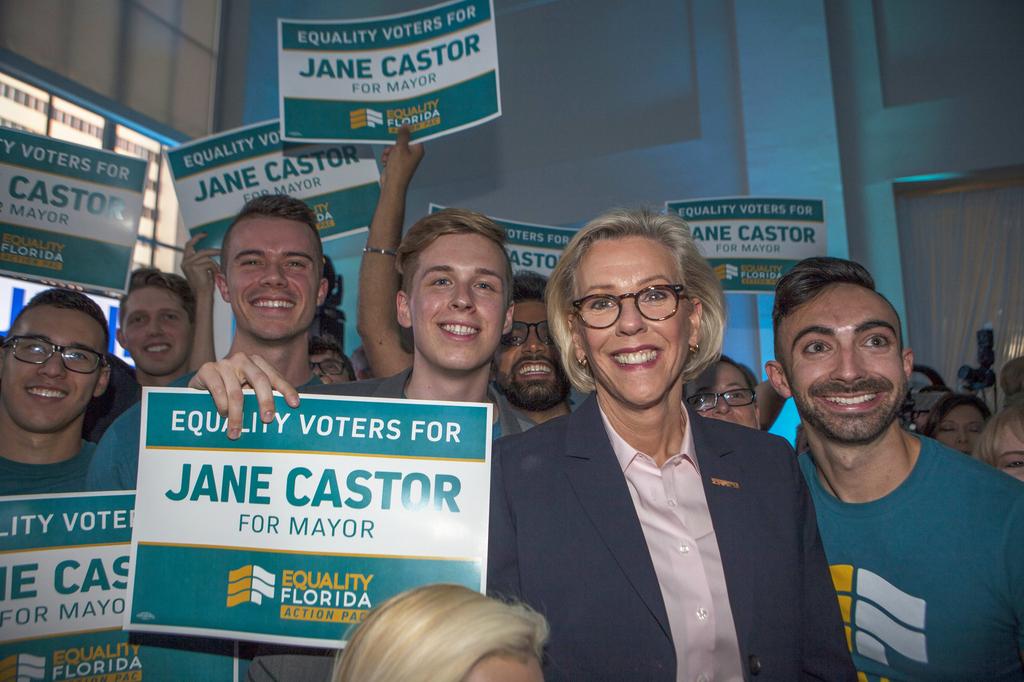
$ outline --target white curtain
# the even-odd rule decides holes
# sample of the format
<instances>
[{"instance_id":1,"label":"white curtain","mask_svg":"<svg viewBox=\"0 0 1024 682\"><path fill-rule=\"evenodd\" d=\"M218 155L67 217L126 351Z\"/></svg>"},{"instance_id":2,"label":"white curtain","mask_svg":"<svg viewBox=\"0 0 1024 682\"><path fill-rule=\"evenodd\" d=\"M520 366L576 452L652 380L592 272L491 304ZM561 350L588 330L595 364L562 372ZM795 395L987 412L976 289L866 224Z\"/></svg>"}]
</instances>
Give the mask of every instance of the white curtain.
<instances>
[{"instance_id":1,"label":"white curtain","mask_svg":"<svg viewBox=\"0 0 1024 682\"><path fill-rule=\"evenodd\" d=\"M1024 185L934 193L897 193L896 202L909 339L917 363L935 367L951 387L957 387L957 371L962 364L977 366L976 330L990 322L994 330L996 362L994 368L997 372L1008 359L1024 355Z\"/></svg>"}]
</instances>

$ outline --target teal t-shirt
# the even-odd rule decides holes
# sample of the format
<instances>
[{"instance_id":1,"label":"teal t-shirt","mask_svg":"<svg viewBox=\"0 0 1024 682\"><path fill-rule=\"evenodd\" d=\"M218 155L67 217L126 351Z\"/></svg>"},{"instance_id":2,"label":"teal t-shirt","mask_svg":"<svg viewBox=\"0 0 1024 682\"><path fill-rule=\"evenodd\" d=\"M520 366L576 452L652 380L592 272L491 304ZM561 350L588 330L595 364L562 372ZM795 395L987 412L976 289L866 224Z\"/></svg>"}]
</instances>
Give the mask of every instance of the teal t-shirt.
<instances>
[{"instance_id":1,"label":"teal t-shirt","mask_svg":"<svg viewBox=\"0 0 1024 682\"><path fill-rule=\"evenodd\" d=\"M819 527L838 597L855 666L868 680L1024 680L1020 651L1024 648L1024 483L927 438L921 438L920 456L908 478L887 497L868 503L843 503L823 488L809 453L798 458L813 497Z\"/></svg>"},{"instance_id":2,"label":"teal t-shirt","mask_svg":"<svg viewBox=\"0 0 1024 682\"><path fill-rule=\"evenodd\" d=\"M136 486L138 467L139 444L141 429L141 403L137 403L129 408L116 420L112 423L96 446L96 451L86 477L86 489L93 491L116 490L133 490ZM172 383L171 387L186 387L195 373L189 373ZM321 384L318 378L315 374L303 387Z\"/></svg>"},{"instance_id":3,"label":"teal t-shirt","mask_svg":"<svg viewBox=\"0 0 1024 682\"><path fill-rule=\"evenodd\" d=\"M70 459L61 462L49 464L32 464L13 461L0 456L0 496L31 494L41 494L81 492L86 489L86 473L96 448L96 444L83 440L79 451Z\"/></svg>"}]
</instances>

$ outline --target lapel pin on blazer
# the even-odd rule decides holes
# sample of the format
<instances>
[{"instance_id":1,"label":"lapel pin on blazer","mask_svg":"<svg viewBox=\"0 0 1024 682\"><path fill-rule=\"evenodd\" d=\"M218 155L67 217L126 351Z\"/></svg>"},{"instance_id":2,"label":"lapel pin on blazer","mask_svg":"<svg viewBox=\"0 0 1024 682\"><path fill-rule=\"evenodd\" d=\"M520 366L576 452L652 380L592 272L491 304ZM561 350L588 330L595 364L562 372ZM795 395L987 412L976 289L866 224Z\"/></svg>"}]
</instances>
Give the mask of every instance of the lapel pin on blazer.
<instances>
[{"instance_id":1,"label":"lapel pin on blazer","mask_svg":"<svg viewBox=\"0 0 1024 682\"><path fill-rule=\"evenodd\" d=\"M736 482L724 479L712 477L710 480L713 485L715 485L729 488L740 489L740 484Z\"/></svg>"}]
</instances>

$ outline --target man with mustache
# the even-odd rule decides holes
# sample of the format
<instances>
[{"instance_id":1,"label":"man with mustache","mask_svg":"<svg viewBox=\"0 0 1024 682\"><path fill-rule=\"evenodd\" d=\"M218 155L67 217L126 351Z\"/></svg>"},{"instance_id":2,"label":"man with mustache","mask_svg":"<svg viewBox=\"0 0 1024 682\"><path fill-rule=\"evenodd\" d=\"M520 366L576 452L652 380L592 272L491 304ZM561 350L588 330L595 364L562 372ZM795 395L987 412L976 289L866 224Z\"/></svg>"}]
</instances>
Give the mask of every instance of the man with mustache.
<instances>
[{"instance_id":1,"label":"man with mustache","mask_svg":"<svg viewBox=\"0 0 1024 682\"><path fill-rule=\"evenodd\" d=\"M511 332L503 335L496 359L496 383L510 403L533 422L539 424L549 419L569 413L569 381L560 363L553 339L548 332L547 315L544 296L547 280L540 274L524 270L516 273L513 279L512 299L515 305Z\"/></svg>"},{"instance_id":2,"label":"man with mustache","mask_svg":"<svg viewBox=\"0 0 1024 682\"><path fill-rule=\"evenodd\" d=\"M913 352L903 346L900 320L893 306L875 290L872 276L857 263L833 257L802 260L778 283L773 318L777 359L766 364L769 378L780 395L795 399L812 452L800 455L800 464L810 489L855 664L863 678L1021 680L1024 633L1024 485L930 439L918 437L902 429L897 419L913 366Z\"/></svg>"}]
</instances>

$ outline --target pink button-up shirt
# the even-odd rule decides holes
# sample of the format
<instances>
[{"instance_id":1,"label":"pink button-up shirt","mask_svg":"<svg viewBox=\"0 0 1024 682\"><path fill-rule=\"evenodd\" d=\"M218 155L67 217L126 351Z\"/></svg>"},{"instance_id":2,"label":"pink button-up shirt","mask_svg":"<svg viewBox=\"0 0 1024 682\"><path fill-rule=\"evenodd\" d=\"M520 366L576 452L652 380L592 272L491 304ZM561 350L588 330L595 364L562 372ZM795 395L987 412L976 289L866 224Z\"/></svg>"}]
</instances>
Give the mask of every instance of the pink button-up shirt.
<instances>
[{"instance_id":1,"label":"pink button-up shirt","mask_svg":"<svg viewBox=\"0 0 1024 682\"><path fill-rule=\"evenodd\" d=\"M651 457L633 448L615 431L602 410L605 429L624 474L648 547L664 601L677 657L677 682L742 681L738 643L718 544L707 504L689 424L682 415L684 431L681 450L659 467Z\"/></svg>"}]
</instances>

